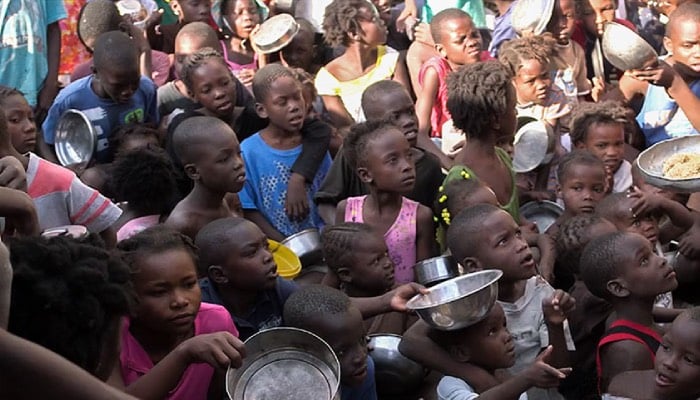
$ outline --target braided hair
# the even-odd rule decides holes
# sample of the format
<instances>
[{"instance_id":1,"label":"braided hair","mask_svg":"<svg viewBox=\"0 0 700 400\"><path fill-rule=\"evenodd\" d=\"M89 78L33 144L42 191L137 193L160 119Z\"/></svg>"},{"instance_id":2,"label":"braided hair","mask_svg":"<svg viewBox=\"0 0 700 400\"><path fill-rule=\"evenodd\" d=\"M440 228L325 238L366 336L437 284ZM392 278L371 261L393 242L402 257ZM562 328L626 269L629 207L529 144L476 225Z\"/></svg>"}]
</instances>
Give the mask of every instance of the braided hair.
<instances>
[{"instance_id":1,"label":"braided hair","mask_svg":"<svg viewBox=\"0 0 700 400\"><path fill-rule=\"evenodd\" d=\"M603 224L609 224L614 232L614 225L606 219L602 217L590 214L581 214L568 219L563 222L557 235L555 245L556 245L557 261L558 265L564 266L574 274L578 274L580 270L579 266L582 253L584 248L593 238L591 235L591 228L596 225Z\"/></svg>"},{"instance_id":2,"label":"braided hair","mask_svg":"<svg viewBox=\"0 0 700 400\"><path fill-rule=\"evenodd\" d=\"M220 62L230 73L230 70L224 58L220 52L210 47L205 47L196 51L192 55L187 56L181 67L181 79L190 92L194 92L193 76L195 71L200 67L210 61ZM232 73L229 74L233 77Z\"/></svg>"},{"instance_id":3,"label":"braided hair","mask_svg":"<svg viewBox=\"0 0 700 400\"><path fill-rule=\"evenodd\" d=\"M476 175L472 174L465 170L461 170L458 179L453 179L448 181L438 188L438 193L434 203L434 220L446 229L450 226L452 215L456 216L461 210L458 203L464 204L465 200L478 189L483 186L482 182Z\"/></svg>"},{"instance_id":4,"label":"braided hair","mask_svg":"<svg viewBox=\"0 0 700 400\"><path fill-rule=\"evenodd\" d=\"M323 22L324 40L330 47L346 46L350 44L349 34L357 34L362 32L359 16L363 8L368 9L373 12L376 11L374 5L366 0L334 0L326 7Z\"/></svg>"},{"instance_id":5,"label":"braided hair","mask_svg":"<svg viewBox=\"0 0 700 400\"><path fill-rule=\"evenodd\" d=\"M355 247L360 239L365 235L372 234L373 230L370 225L363 223L344 222L325 228L321 236L324 258L329 269L335 272L342 268L348 268L352 264Z\"/></svg>"},{"instance_id":6,"label":"braided hair","mask_svg":"<svg viewBox=\"0 0 700 400\"><path fill-rule=\"evenodd\" d=\"M171 250L183 250L189 254L192 258L194 265L197 265L197 249L192 240L185 235L171 228L166 227L162 225L156 225L118 243L117 247L121 254L122 258L130 268L131 274L135 274L139 273L138 262L140 257L161 253Z\"/></svg>"}]
</instances>

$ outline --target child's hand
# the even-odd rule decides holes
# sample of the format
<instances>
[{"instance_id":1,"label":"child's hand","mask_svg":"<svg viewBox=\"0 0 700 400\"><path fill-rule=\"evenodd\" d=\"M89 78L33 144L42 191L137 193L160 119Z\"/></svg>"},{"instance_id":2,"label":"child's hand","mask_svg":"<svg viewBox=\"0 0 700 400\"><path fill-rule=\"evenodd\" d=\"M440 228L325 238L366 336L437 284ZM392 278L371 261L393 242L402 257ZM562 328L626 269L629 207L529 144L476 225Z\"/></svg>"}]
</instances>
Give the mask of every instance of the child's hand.
<instances>
[{"instance_id":1,"label":"child's hand","mask_svg":"<svg viewBox=\"0 0 700 400\"><path fill-rule=\"evenodd\" d=\"M17 190L26 191L27 187L26 173L23 166L19 160L13 156L7 156L0 159L0 186L6 187Z\"/></svg>"},{"instance_id":2,"label":"child's hand","mask_svg":"<svg viewBox=\"0 0 700 400\"><path fill-rule=\"evenodd\" d=\"M428 294L429 290L419 284L412 282L399 286L386 294L391 296L389 303L392 310L399 312L407 312L406 304L411 298L418 294Z\"/></svg>"},{"instance_id":3,"label":"child's hand","mask_svg":"<svg viewBox=\"0 0 700 400\"><path fill-rule=\"evenodd\" d=\"M690 259L696 259L700 258L700 226L694 224L686 233L683 237L679 242L679 252L686 257Z\"/></svg>"},{"instance_id":4,"label":"child's hand","mask_svg":"<svg viewBox=\"0 0 700 400\"><path fill-rule=\"evenodd\" d=\"M304 177L296 173L292 173L289 180L285 202L285 211L289 219L295 221L300 221L304 219L308 216L310 208L306 191L306 182Z\"/></svg>"},{"instance_id":5,"label":"child's hand","mask_svg":"<svg viewBox=\"0 0 700 400\"><path fill-rule=\"evenodd\" d=\"M415 34L415 40L423 43L433 48L435 45L430 29L430 25L426 23L422 22L416 25L415 31L414 36Z\"/></svg>"},{"instance_id":6,"label":"child's hand","mask_svg":"<svg viewBox=\"0 0 700 400\"><path fill-rule=\"evenodd\" d=\"M595 103L596 102L600 101L600 100L607 90L606 85L604 80L597 77L592 77L592 82L591 97Z\"/></svg>"},{"instance_id":7,"label":"child's hand","mask_svg":"<svg viewBox=\"0 0 700 400\"><path fill-rule=\"evenodd\" d=\"M410 17L415 19L417 16L417 8L414 1L406 1L404 9L397 18L396 23L396 27L398 32L404 32L406 28L406 20Z\"/></svg>"},{"instance_id":8,"label":"child's hand","mask_svg":"<svg viewBox=\"0 0 700 400\"><path fill-rule=\"evenodd\" d=\"M236 76L239 81L245 86L247 86L251 85L255 74L254 70L249 68L245 68L240 70L236 72Z\"/></svg>"},{"instance_id":9,"label":"child's hand","mask_svg":"<svg viewBox=\"0 0 700 400\"><path fill-rule=\"evenodd\" d=\"M549 299L543 299L542 304L545 321L549 324L556 325L561 325L567 317L565 316L575 308L575 299L566 292L558 288Z\"/></svg>"},{"instance_id":10,"label":"child's hand","mask_svg":"<svg viewBox=\"0 0 700 400\"><path fill-rule=\"evenodd\" d=\"M668 88L672 85L674 79L678 74L671 65L663 61L658 61L658 65L644 69L626 71L626 74L638 80L645 81L657 86Z\"/></svg>"},{"instance_id":11,"label":"child's hand","mask_svg":"<svg viewBox=\"0 0 700 400\"><path fill-rule=\"evenodd\" d=\"M191 338L183 342L179 347L185 356L185 359L188 364L199 363L206 363L216 368L226 369L230 366L239 367L242 363L242 358L245 357L245 348L243 342L228 332L223 331L214 333L198 335Z\"/></svg>"},{"instance_id":12,"label":"child's hand","mask_svg":"<svg viewBox=\"0 0 700 400\"><path fill-rule=\"evenodd\" d=\"M627 196L627 197L635 200L630 209L633 217L635 218L640 215L644 215L656 210L663 208L663 203L666 199L662 196L656 193L642 191L635 186L630 191Z\"/></svg>"},{"instance_id":13,"label":"child's hand","mask_svg":"<svg viewBox=\"0 0 700 400\"><path fill-rule=\"evenodd\" d=\"M558 387L561 380L567 377L571 372L572 368L560 368L558 369L548 364L553 348L550 344L536 359L535 362L525 369L522 373L531 385L540 388L551 388Z\"/></svg>"}]
</instances>

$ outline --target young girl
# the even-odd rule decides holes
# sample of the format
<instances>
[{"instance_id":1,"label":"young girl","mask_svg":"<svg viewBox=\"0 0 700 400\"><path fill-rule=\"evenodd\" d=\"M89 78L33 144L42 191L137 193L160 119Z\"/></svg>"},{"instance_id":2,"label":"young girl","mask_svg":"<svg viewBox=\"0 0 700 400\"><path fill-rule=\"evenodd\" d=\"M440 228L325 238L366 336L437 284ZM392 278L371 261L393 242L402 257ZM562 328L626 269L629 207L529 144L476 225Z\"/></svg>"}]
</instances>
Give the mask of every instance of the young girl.
<instances>
[{"instance_id":1,"label":"young girl","mask_svg":"<svg viewBox=\"0 0 700 400\"><path fill-rule=\"evenodd\" d=\"M201 295L197 279L195 247L189 239L179 233L162 226L156 226L119 243L118 247L131 270L133 285L138 301L131 318L125 321L122 330L120 365L123 382L131 393L139 392L139 398L196 399L218 398L222 397L223 383L217 381L214 368L225 368L230 364L239 366L244 344L237 339L238 333L228 312L222 307L201 302Z\"/></svg>"},{"instance_id":2,"label":"young girl","mask_svg":"<svg viewBox=\"0 0 700 400\"><path fill-rule=\"evenodd\" d=\"M410 88L404 64L395 50L382 44L386 42L387 31L374 5L366 0L334 0L325 10L323 26L325 33L325 40L331 47L343 46L347 49L343 54L319 70L316 79L316 86L331 116L332 121L336 128L345 127L365 120L361 105L361 94L371 84L382 79L393 79Z\"/></svg>"},{"instance_id":3,"label":"young girl","mask_svg":"<svg viewBox=\"0 0 700 400\"><path fill-rule=\"evenodd\" d=\"M365 196L351 197L338 203L336 221L367 223L378 232L382 233L395 268L394 276L397 283L406 283L414 280L412 265L433 255L434 228L430 209L401 195L410 191L415 183L415 171L410 145L399 128L382 121L371 121L353 126L344 142L345 155L361 179L369 188L370 194Z\"/></svg>"},{"instance_id":4,"label":"young girl","mask_svg":"<svg viewBox=\"0 0 700 400\"><path fill-rule=\"evenodd\" d=\"M224 57L229 67L236 77L250 90L253 77L258 68L262 66L258 64L258 56L251 43L251 33L263 20L263 12L255 0L222 0L220 6L221 11L220 24L229 40L221 41Z\"/></svg>"},{"instance_id":5,"label":"young girl","mask_svg":"<svg viewBox=\"0 0 700 400\"><path fill-rule=\"evenodd\" d=\"M34 113L24 96L18 89L0 85L0 106L4 111L7 122L7 127L10 137L12 146L21 154L24 154L35 151L36 145L37 128L34 118Z\"/></svg>"}]
</instances>

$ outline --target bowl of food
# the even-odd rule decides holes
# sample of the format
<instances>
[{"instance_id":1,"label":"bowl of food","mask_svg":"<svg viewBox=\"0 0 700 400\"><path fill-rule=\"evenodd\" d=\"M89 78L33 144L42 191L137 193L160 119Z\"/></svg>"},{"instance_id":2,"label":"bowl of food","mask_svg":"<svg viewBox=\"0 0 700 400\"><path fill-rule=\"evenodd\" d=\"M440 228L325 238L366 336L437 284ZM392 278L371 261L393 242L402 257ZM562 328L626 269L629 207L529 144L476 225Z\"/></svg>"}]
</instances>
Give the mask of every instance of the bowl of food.
<instances>
[{"instance_id":1,"label":"bowl of food","mask_svg":"<svg viewBox=\"0 0 700 400\"><path fill-rule=\"evenodd\" d=\"M401 340L401 336L393 334L375 334L369 336L369 346L371 350L369 354L373 359L375 366L375 375L377 387L377 392L382 396L399 396L414 392L421 384L426 373L425 368L420 364L404 356L399 352L398 347Z\"/></svg>"},{"instance_id":2,"label":"bowl of food","mask_svg":"<svg viewBox=\"0 0 700 400\"><path fill-rule=\"evenodd\" d=\"M635 162L646 182L654 186L679 192L695 192L700 191L700 135L692 135L669 139L655 144L640 153Z\"/></svg>"},{"instance_id":3,"label":"bowl of food","mask_svg":"<svg viewBox=\"0 0 700 400\"><path fill-rule=\"evenodd\" d=\"M545 30L548 23L551 18L554 7L554 0L519 0L514 6L511 19L513 28L517 34L521 36L538 35L542 34Z\"/></svg>"},{"instance_id":4,"label":"bowl of food","mask_svg":"<svg viewBox=\"0 0 700 400\"><path fill-rule=\"evenodd\" d=\"M322 247L319 229L311 228L299 232L284 239L281 243L291 249L299 258L303 266L317 265L323 262L323 258Z\"/></svg>"},{"instance_id":5,"label":"bowl of food","mask_svg":"<svg viewBox=\"0 0 700 400\"><path fill-rule=\"evenodd\" d=\"M245 341L246 355L240 368L229 368L226 374L226 392L231 400L249 400L272 399L301 400L315 399L322 400L334 400L339 397L340 373L340 363L332 349L326 342L313 333L297 328L282 327L264 330L252 336Z\"/></svg>"},{"instance_id":6,"label":"bowl of food","mask_svg":"<svg viewBox=\"0 0 700 400\"><path fill-rule=\"evenodd\" d=\"M601 41L602 50L605 57L613 66L623 71L635 69L642 69L656 65L658 61L658 55L651 45L634 31L624 25L614 22L607 22L604 26L604 31Z\"/></svg>"},{"instance_id":7,"label":"bowl of food","mask_svg":"<svg viewBox=\"0 0 700 400\"><path fill-rule=\"evenodd\" d=\"M262 23L257 33L251 39L257 47L263 54L267 54L276 52L288 45L301 28L292 15L283 13L271 17Z\"/></svg>"},{"instance_id":8,"label":"bowl of food","mask_svg":"<svg viewBox=\"0 0 700 400\"><path fill-rule=\"evenodd\" d=\"M525 204L520 208L520 213L522 217L529 221L533 222L537 225L539 232L544 233L564 212L564 208L555 202L546 200L540 201L532 201Z\"/></svg>"},{"instance_id":9,"label":"bowl of food","mask_svg":"<svg viewBox=\"0 0 700 400\"><path fill-rule=\"evenodd\" d=\"M446 281L428 289L428 294L418 294L407 302L407 307L417 313L419 317L432 327L441 330L457 330L474 324L480 321L486 316L498 297L498 279L503 275L501 270L490 269L464 275Z\"/></svg>"},{"instance_id":10,"label":"bowl of food","mask_svg":"<svg viewBox=\"0 0 700 400\"><path fill-rule=\"evenodd\" d=\"M451 256L440 256L423 260L415 264L413 268L414 271L415 281L427 287L433 286L459 275L457 263Z\"/></svg>"},{"instance_id":11,"label":"bowl of food","mask_svg":"<svg viewBox=\"0 0 700 400\"><path fill-rule=\"evenodd\" d=\"M286 246L280 243L270 239L268 239L268 243L270 251L277 266L277 271L280 277L290 280L295 279L300 273L302 268L302 264L299 258L293 251Z\"/></svg>"},{"instance_id":12,"label":"bowl of food","mask_svg":"<svg viewBox=\"0 0 700 400\"><path fill-rule=\"evenodd\" d=\"M92 159L96 146L96 135L95 130L91 122L83 112L73 109L69 109L62 114L57 123L55 133L55 151L58 159L61 165L77 170L86 167Z\"/></svg>"}]
</instances>

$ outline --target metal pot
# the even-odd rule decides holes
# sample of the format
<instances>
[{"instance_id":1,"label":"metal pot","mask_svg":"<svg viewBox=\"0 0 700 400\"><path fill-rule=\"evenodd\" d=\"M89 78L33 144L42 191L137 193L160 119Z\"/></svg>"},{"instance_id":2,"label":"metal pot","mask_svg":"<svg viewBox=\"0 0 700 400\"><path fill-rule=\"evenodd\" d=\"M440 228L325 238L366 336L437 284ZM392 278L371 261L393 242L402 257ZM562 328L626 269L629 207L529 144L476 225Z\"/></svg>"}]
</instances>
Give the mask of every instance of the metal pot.
<instances>
[{"instance_id":1,"label":"metal pot","mask_svg":"<svg viewBox=\"0 0 700 400\"><path fill-rule=\"evenodd\" d=\"M92 159L96 146L96 134L92 123L84 113L78 110L70 109L64 112L59 119L56 126L55 137L55 149L58 160L64 166L74 166L73 170L80 170L86 167Z\"/></svg>"},{"instance_id":2,"label":"metal pot","mask_svg":"<svg viewBox=\"0 0 700 400\"><path fill-rule=\"evenodd\" d=\"M553 12L555 0L519 0L514 6L511 19L513 28L519 36L539 35L544 32Z\"/></svg>"},{"instance_id":3,"label":"metal pot","mask_svg":"<svg viewBox=\"0 0 700 400\"><path fill-rule=\"evenodd\" d=\"M303 266L317 265L323 262L323 258L322 247L319 229L311 228L302 231L288 237L280 243L291 249L300 259Z\"/></svg>"},{"instance_id":4,"label":"metal pot","mask_svg":"<svg viewBox=\"0 0 700 400\"><path fill-rule=\"evenodd\" d=\"M433 286L459 275L457 263L451 256L437 256L439 257L430 258L419 262L413 266L415 281L427 287Z\"/></svg>"},{"instance_id":5,"label":"metal pot","mask_svg":"<svg viewBox=\"0 0 700 400\"><path fill-rule=\"evenodd\" d=\"M399 352L398 347L401 340L401 336L393 334L375 334L370 336L369 347L372 349L369 354L373 359L375 366L375 372L377 391L381 396L393 396L404 395L415 391L421 384L425 376L426 370L422 365L404 356Z\"/></svg>"},{"instance_id":6,"label":"metal pot","mask_svg":"<svg viewBox=\"0 0 700 400\"><path fill-rule=\"evenodd\" d=\"M258 32L252 39L256 46L260 49L263 54L268 54L276 52L287 46L298 32L300 28L293 16L289 14L280 14L272 17L262 23Z\"/></svg>"},{"instance_id":7,"label":"metal pot","mask_svg":"<svg viewBox=\"0 0 700 400\"><path fill-rule=\"evenodd\" d=\"M550 125L546 123L530 117L519 117L518 124L514 140L513 168L516 173L523 173L531 171L541 165L546 159L549 152L553 150L555 142L555 135Z\"/></svg>"},{"instance_id":8,"label":"metal pot","mask_svg":"<svg viewBox=\"0 0 700 400\"><path fill-rule=\"evenodd\" d=\"M623 25L613 22L607 22L604 27L604 32L602 38L602 49L606 59L614 66L623 71L635 69L643 69L657 64L658 55L651 45L635 32Z\"/></svg>"},{"instance_id":9,"label":"metal pot","mask_svg":"<svg viewBox=\"0 0 700 400\"><path fill-rule=\"evenodd\" d=\"M563 214L564 210L562 206L554 202L546 200L534 201L524 204L520 209L521 216L527 220L533 222L537 225L539 231L543 233Z\"/></svg>"}]
</instances>

